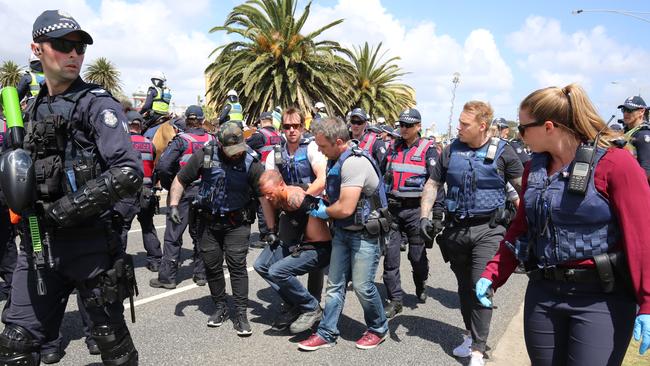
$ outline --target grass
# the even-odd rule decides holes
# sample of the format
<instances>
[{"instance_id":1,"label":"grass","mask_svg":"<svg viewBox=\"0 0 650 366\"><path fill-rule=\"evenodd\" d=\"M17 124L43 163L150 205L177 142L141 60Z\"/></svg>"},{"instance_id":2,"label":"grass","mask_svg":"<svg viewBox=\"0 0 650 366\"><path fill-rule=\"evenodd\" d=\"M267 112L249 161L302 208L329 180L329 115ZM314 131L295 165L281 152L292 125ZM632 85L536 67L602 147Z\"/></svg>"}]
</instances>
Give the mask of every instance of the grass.
<instances>
[{"instance_id":1,"label":"grass","mask_svg":"<svg viewBox=\"0 0 650 366\"><path fill-rule=\"evenodd\" d=\"M638 348L639 350L639 342L635 342L633 338L629 346L624 360L622 366L647 366L650 362L650 351L646 352L643 356L639 355Z\"/></svg>"}]
</instances>

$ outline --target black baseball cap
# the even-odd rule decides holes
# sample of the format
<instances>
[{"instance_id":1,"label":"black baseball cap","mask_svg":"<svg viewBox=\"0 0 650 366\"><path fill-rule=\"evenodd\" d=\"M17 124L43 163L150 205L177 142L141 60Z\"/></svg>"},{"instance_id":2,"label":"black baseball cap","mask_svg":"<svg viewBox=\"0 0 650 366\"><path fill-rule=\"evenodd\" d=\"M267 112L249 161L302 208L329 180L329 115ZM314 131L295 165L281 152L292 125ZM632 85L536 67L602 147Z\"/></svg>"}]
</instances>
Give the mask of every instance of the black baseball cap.
<instances>
[{"instance_id":1,"label":"black baseball cap","mask_svg":"<svg viewBox=\"0 0 650 366\"><path fill-rule=\"evenodd\" d=\"M197 105L191 105L186 109L185 113L185 117L188 118L195 118L200 120L204 119L204 113L201 107Z\"/></svg>"},{"instance_id":2,"label":"black baseball cap","mask_svg":"<svg viewBox=\"0 0 650 366\"><path fill-rule=\"evenodd\" d=\"M259 117L258 120L258 121L265 120L272 120L273 118L273 113L271 112L262 112Z\"/></svg>"},{"instance_id":3,"label":"black baseball cap","mask_svg":"<svg viewBox=\"0 0 650 366\"><path fill-rule=\"evenodd\" d=\"M93 40L89 33L85 32L71 15L61 10L46 10L38 16L33 25L32 36L34 41L42 37L55 38L60 38L72 32L77 32L80 34L82 42L86 44L93 44Z\"/></svg>"},{"instance_id":4,"label":"black baseball cap","mask_svg":"<svg viewBox=\"0 0 650 366\"><path fill-rule=\"evenodd\" d=\"M126 113L126 116L130 124L136 124L134 123L141 124L143 120L143 116L141 114L134 110L131 110Z\"/></svg>"},{"instance_id":5,"label":"black baseball cap","mask_svg":"<svg viewBox=\"0 0 650 366\"><path fill-rule=\"evenodd\" d=\"M632 96L627 98L623 104L618 106L617 108L622 109L620 108L637 109L647 109L647 106L645 102L641 97L642 96Z\"/></svg>"}]
</instances>

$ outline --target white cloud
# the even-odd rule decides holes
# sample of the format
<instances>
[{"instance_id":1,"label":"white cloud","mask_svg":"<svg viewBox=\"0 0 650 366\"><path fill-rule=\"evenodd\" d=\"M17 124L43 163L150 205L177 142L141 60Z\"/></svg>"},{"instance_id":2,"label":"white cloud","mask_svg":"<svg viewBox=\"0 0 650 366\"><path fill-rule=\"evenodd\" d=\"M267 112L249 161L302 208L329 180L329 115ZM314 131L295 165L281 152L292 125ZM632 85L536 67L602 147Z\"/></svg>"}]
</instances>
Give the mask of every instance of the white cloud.
<instances>
[{"instance_id":1,"label":"white cloud","mask_svg":"<svg viewBox=\"0 0 650 366\"><path fill-rule=\"evenodd\" d=\"M137 3L115 0L103 0L96 11L83 0L63 0L49 1L45 7L42 2L30 0L20 2L20 7L7 0L0 0L0 23L7 29L12 29L12 35L4 37L4 41L0 43L0 60L10 59L27 65L32 26L36 16L46 9L61 9L67 11L80 23L81 27L92 35L95 42L88 49L85 60L85 65L99 57L106 57L115 64L121 72L125 91L128 95L139 86L148 86L150 75L157 70L164 71L174 96L172 101L180 105L195 103L197 95L203 95L205 91L203 71L209 63L208 55L218 45L207 37L207 29L197 29L196 20L202 18L211 9L209 0L192 1L191 7L185 2L169 0L162 1L146 0Z\"/></svg>"},{"instance_id":2,"label":"white cloud","mask_svg":"<svg viewBox=\"0 0 650 366\"><path fill-rule=\"evenodd\" d=\"M340 0L334 7L325 7L314 5L305 29L312 30L342 17L346 18L343 23L323 33L322 39L336 40L348 47L363 44L366 40L371 44L383 43L384 47L390 50L388 56L400 56L398 63L404 71L410 72L402 81L415 88L419 108L424 118L424 128L435 122L437 131L446 131L449 116L453 72L461 72L461 77L454 110L454 121L458 116L460 107L465 101L476 97L491 102L496 109L510 103L509 93L513 86L513 78L510 68L502 58L491 32L485 29L476 29L471 31L467 39L459 41L448 35L437 33L435 22L426 22L406 25L389 13L381 4L379 0Z\"/></svg>"}]
</instances>

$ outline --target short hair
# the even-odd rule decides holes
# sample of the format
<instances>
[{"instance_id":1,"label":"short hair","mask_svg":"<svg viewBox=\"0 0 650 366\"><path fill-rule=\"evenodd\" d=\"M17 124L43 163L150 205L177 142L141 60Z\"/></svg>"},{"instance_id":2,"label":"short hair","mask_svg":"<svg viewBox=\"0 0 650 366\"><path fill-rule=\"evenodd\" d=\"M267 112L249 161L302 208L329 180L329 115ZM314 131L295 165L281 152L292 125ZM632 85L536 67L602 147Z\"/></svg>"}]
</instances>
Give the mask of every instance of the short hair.
<instances>
[{"instance_id":1,"label":"short hair","mask_svg":"<svg viewBox=\"0 0 650 366\"><path fill-rule=\"evenodd\" d=\"M289 115L292 115L297 114L300 118L300 123L303 127L305 124L305 115L301 110L296 107L292 106L284 110L282 114L282 119L284 122L285 117Z\"/></svg>"},{"instance_id":2,"label":"short hair","mask_svg":"<svg viewBox=\"0 0 650 366\"><path fill-rule=\"evenodd\" d=\"M338 118L334 117L329 117L322 119L318 119L312 122L311 127L312 134L316 136L321 133L330 143L334 144L338 138L342 140L342 141L347 142L350 138L348 128L345 122Z\"/></svg>"},{"instance_id":3,"label":"short hair","mask_svg":"<svg viewBox=\"0 0 650 366\"><path fill-rule=\"evenodd\" d=\"M485 122L488 127L489 127L493 118L494 112L490 104L482 101L473 100L466 103L463 107L463 111L471 113L475 115L475 120L479 122Z\"/></svg>"},{"instance_id":4,"label":"short hair","mask_svg":"<svg viewBox=\"0 0 650 366\"><path fill-rule=\"evenodd\" d=\"M280 172L274 169L272 170L267 170L262 173L259 179L259 186L260 188L267 184L273 184L274 186L278 186L284 183L283 177L282 176Z\"/></svg>"}]
</instances>

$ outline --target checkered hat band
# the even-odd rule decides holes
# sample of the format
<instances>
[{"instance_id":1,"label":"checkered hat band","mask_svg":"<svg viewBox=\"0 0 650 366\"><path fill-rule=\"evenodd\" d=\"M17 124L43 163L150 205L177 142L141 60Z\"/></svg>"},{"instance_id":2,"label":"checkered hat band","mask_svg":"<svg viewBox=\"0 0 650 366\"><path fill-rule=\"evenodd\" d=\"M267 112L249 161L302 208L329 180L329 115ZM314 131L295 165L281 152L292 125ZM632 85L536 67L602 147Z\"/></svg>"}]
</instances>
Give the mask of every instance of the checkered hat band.
<instances>
[{"instance_id":1,"label":"checkered hat band","mask_svg":"<svg viewBox=\"0 0 650 366\"><path fill-rule=\"evenodd\" d=\"M79 28L80 27L76 24L71 22L59 22L61 23L52 24L37 30L33 32L33 39L36 39L43 35L48 33L54 31L62 29L69 29L78 30Z\"/></svg>"},{"instance_id":2,"label":"checkered hat band","mask_svg":"<svg viewBox=\"0 0 650 366\"><path fill-rule=\"evenodd\" d=\"M408 116L407 118L405 115L405 117L398 118L400 122L409 123L419 123L420 121L420 119Z\"/></svg>"}]
</instances>

